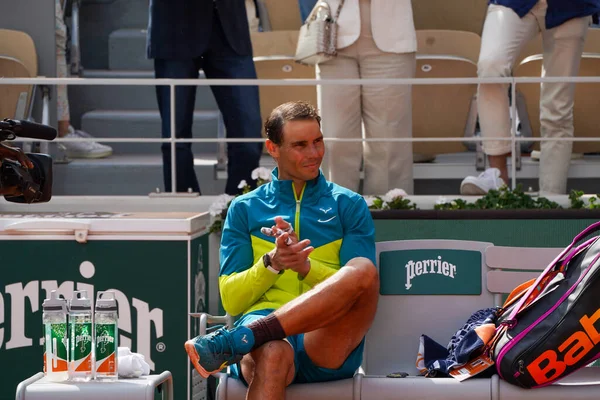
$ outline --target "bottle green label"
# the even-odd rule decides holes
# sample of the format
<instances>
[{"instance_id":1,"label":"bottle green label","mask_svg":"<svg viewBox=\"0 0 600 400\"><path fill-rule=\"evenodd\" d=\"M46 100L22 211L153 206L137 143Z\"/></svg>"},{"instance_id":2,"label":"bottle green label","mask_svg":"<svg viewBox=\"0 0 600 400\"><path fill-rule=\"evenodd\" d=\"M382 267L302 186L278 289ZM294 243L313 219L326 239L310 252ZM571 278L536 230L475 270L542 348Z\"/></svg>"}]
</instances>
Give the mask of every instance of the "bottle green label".
<instances>
[{"instance_id":1,"label":"bottle green label","mask_svg":"<svg viewBox=\"0 0 600 400\"><path fill-rule=\"evenodd\" d=\"M92 323L71 323L71 329L72 347L73 353L71 357L72 361L76 361L83 360L91 354L92 348Z\"/></svg>"},{"instance_id":2,"label":"bottle green label","mask_svg":"<svg viewBox=\"0 0 600 400\"><path fill-rule=\"evenodd\" d=\"M49 341L51 353L54 354L57 359L67 361L67 349L68 345L67 340L67 325L63 323L59 324L47 324L45 338Z\"/></svg>"},{"instance_id":3,"label":"bottle green label","mask_svg":"<svg viewBox=\"0 0 600 400\"><path fill-rule=\"evenodd\" d=\"M116 351L116 337L115 324L96 324L96 359L101 360L109 356Z\"/></svg>"}]
</instances>

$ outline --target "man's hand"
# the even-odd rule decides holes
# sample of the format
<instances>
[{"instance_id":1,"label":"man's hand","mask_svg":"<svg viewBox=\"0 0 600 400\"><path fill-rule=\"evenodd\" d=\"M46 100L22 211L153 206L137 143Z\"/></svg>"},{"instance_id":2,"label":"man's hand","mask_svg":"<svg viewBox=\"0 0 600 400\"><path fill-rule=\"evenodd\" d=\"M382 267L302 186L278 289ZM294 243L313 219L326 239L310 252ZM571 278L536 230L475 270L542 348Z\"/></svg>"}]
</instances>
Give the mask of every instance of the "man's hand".
<instances>
[{"instance_id":1,"label":"man's hand","mask_svg":"<svg viewBox=\"0 0 600 400\"><path fill-rule=\"evenodd\" d=\"M29 159L20 148L11 147L4 144L5 143L0 143L0 164L3 159L11 159L17 161L25 168L29 169L33 169L34 167L33 163Z\"/></svg>"},{"instance_id":2,"label":"man's hand","mask_svg":"<svg viewBox=\"0 0 600 400\"><path fill-rule=\"evenodd\" d=\"M306 276L310 269L310 263L308 259L309 254L315 249L310 244L310 239L305 239L299 242L297 235L293 230L290 224L280 217L275 217L275 225L272 229L274 233L279 229L284 232L278 236L275 242L277 247L270 253L273 266L278 270L289 269L295 271L302 277Z\"/></svg>"}]
</instances>

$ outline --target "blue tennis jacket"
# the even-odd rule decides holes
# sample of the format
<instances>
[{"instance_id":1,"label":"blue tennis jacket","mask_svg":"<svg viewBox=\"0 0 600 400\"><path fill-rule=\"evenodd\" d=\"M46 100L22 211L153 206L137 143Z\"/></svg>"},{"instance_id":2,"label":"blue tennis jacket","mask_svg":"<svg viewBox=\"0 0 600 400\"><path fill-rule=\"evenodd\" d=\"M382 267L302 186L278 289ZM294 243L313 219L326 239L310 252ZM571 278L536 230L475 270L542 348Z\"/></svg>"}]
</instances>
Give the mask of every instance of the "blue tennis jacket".
<instances>
[{"instance_id":1,"label":"blue tennis jacket","mask_svg":"<svg viewBox=\"0 0 600 400\"><path fill-rule=\"evenodd\" d=\"M219 288L224 309L231 315L238 315L264 309L276 309L334 274L350 260L356 257L365 257L375 263L374 223L365 200L358 194L326 180L322 173L316 178L306 183L301 194L297 197L292 180L278 180L278 170L274 169L272 176L272 181L259 187L253 191L233 199L224 224L220 252L220 263ZM264 267L262 256L275 247L274 238L263 234L260 228L273 226L275 216L281 216L292 225L300 240L309 238L314 249L310 255L311 269L302 280L295 271L287 270L281 274L274 274Z\"/></svg>"}]
</instances>

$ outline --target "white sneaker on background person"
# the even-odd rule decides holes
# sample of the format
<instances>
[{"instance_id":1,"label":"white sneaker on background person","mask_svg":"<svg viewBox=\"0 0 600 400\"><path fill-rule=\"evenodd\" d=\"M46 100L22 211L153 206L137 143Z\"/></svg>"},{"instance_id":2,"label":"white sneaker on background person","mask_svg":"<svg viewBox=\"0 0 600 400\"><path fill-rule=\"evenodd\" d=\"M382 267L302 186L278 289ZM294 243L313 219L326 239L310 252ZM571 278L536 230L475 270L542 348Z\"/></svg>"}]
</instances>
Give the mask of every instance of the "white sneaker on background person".
<instances>
[{"instance_id":1,"label":"white sneaker on background person","mask_svg":"<svg viewBox=\"0 0 600 400\"><path fill-rule=\"evenodd\" d=\"M488 168L478 176L467 176L461 183L460 190L460 194L465 195L483 195L487 194L489 190L497 190L506 184L500 176L500 170L496 168Z\"/></svg>"},{"instance_id":2,"label":"white sneaker on background person","mask_svg":"<svg viewBox=\"0 0 600 400\"><path fill-rule=\"evenodd\" d=\"M92 141L90 142L67 142L63 143L66 150L66 153L69 158L104 158L112 155L113 149L109 146ZM69 126L69 131L63 138L93 138L91 135L84 131L76 130L71 126Z\"/></svg>"}]
</instances>

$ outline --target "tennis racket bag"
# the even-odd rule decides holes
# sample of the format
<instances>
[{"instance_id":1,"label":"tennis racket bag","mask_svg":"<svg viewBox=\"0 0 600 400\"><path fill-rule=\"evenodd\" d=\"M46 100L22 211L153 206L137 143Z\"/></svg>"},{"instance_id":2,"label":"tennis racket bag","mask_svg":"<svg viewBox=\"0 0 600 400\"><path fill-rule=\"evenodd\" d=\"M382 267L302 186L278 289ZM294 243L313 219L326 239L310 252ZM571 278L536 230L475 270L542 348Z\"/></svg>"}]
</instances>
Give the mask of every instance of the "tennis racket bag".
<instances>
[{"instance_id":1,"label":"tennis racket bag","mask_svg":"<svg viewBox=\"0 0 600 400\"><path fill-rule=\"evenodd\" d=\"M498 320L495 337L491 345L490 352L499 376L508 382L524 388L534 388L548 385L589 364L600 356L600 236L586 238L600 229L600 221L590 226L575 237L572 243L559 254L541 274L537 279L525 283L516 288L508 298Z\"/></svg>"}]
</instances>

